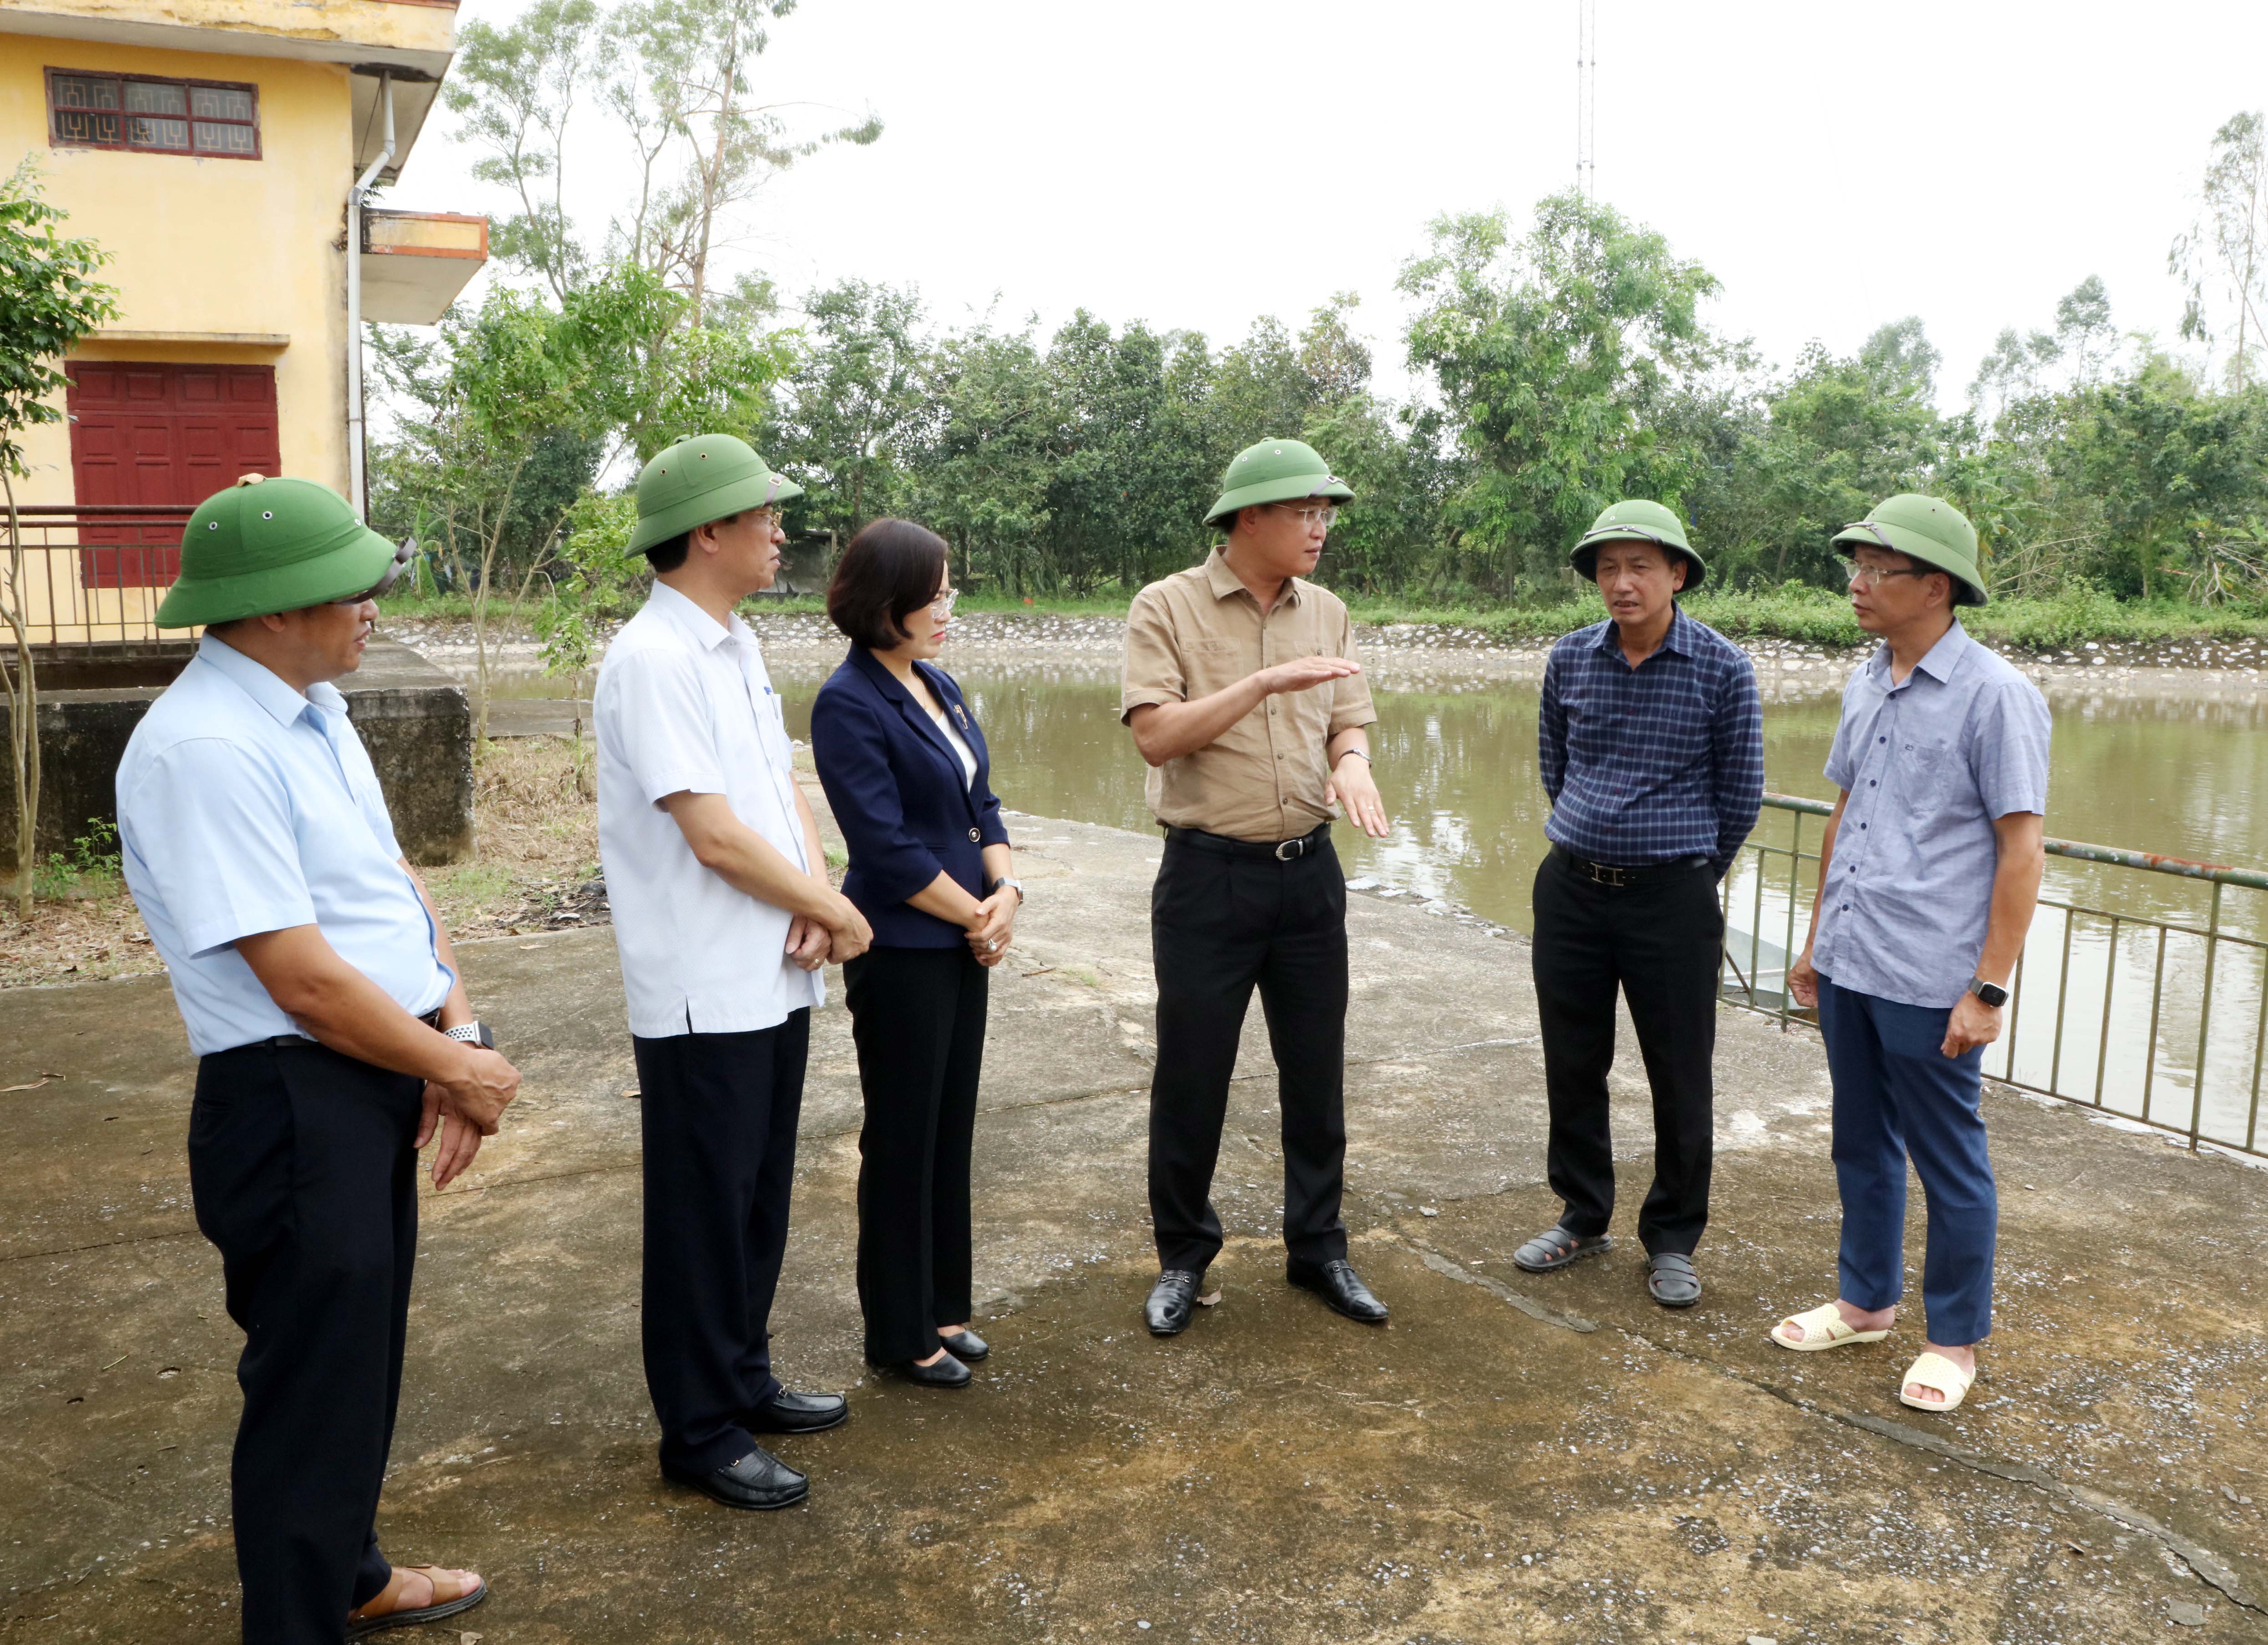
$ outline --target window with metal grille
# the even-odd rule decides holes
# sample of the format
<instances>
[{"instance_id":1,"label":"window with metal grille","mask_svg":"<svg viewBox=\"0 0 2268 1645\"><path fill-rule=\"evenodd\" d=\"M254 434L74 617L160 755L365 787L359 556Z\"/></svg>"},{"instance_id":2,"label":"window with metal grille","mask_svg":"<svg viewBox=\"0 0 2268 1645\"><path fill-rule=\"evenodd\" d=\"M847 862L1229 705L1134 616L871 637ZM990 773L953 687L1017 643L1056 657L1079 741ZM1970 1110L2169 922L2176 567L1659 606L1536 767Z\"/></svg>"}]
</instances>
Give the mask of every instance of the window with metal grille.
<instances>
[{"instance_id":1,"label":"window with metal grille","mask_svg":"<svg viewBox=\"0 0 2268 1645\"><path fill-rule=\"evenodd\" d=\"M47 72L52 144L254 159L261 158L255 86L50 69Z\"/></svg>"}]
</instances>

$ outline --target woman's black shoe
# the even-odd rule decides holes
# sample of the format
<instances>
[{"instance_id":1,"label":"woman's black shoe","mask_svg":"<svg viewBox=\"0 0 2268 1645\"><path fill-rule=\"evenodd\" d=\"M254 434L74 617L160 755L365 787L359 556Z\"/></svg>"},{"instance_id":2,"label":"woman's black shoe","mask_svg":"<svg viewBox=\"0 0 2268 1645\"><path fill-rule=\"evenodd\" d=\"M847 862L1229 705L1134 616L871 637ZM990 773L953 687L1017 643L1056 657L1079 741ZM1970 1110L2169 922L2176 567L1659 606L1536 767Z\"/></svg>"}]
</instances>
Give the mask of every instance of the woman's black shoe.
<instances>
[{"instance_id":1,"label":"woman's black shoe","mask_svg":"<svg viewBox=\"0 0 2268 1645\"><path fill-rule=\"evenodd\" d=\"M981 1362L989 1355L990 1349L988 1342L969 1330L965 1329L949 1335L940 1335L940 1341L952 1355L967 1363Z\"/></svg>"},{"instance_id":2,"label":"woman's black shoe","mask_svg":"<svg viewBox=\"0 0 2268 1645\"><path fill-rule=\"evenodd\" d=\"M956 1389L967 1386L972 1380L972 1374L966 1365L947 1350L937 1360L928 1364L903 1362L890 1365L875 1367L917 1385L946 1389Z\"/></svg>"}]
</instances>

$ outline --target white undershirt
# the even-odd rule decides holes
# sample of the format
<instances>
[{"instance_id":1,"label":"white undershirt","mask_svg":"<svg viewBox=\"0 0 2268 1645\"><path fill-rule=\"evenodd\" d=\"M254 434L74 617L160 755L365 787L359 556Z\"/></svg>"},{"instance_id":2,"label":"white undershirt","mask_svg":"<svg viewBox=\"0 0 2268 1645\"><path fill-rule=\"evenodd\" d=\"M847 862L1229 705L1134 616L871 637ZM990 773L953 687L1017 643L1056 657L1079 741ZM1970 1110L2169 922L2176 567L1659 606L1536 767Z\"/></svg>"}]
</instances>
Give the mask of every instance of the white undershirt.
<instances>
[{"instance_id":1,"label":"white undershirt","mask_svg":"<svg viewBox=\"0 0 2268 1645\"><path fill-rule=\"evenodd\" d=\"M930 716L944 734L958 756L964 768L964 789L972 787L976 769L976 761L972 750L942 712L930 710Z\"/></svg>"}]
</instances>

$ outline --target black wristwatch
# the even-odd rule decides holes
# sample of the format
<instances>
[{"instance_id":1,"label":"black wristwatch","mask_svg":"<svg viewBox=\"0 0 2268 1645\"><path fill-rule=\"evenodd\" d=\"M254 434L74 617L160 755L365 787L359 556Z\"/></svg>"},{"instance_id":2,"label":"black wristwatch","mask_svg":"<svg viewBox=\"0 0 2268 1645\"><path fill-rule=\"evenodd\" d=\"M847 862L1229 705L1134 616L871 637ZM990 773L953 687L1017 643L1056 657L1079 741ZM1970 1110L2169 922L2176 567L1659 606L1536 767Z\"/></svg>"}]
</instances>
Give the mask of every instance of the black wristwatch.
<instances>
[{"instance_id":1,"label":"black wristwatch","mask_svg":"<svg viewBox=\"0 0 2268 1645\"><path fill-rule=\"evenodd\" d=\"M492 1032L485 1023L477 1020L443 1030L445 1036L465 1042L476 1044L484 1048L494 1049L495 1042Z\"/></svg>"},{"instance_id":2,"label":"black wristwatch","mask_svg":"<svg viewBox=\"0 0 2268 1645\"><path fill-rule=\"evenodd\" d=\"M1968 990L1990 1008L1999 1009L2006 1005L2010 996L2007 988L1973 976Z\"/></svg>"}]
</instances>

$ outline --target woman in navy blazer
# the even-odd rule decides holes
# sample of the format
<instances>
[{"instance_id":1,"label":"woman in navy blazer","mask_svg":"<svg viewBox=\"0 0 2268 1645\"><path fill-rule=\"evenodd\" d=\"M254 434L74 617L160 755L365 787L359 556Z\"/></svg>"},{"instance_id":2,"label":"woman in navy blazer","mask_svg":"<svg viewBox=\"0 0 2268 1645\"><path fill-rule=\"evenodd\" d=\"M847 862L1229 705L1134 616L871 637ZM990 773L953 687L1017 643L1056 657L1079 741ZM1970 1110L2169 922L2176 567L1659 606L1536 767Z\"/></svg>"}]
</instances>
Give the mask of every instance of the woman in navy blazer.
<instances>
[{"instance_id":1,"label":"woman in navy blazer","mask_svg":"<svg viewBox=\"0 0 2268 1645\"><path fill-rule=\"evenodd\" d=\"M988 970L1005 958L1022 900L998 800L990 791L986 744L954 681L935 665L954 605L945 541L912 522L883 518L863 528L844 551L828 592L828 616L853 642L849 656L821 688L812 711L812 744L818 774L850 853L843 892L873 926L873 945L843 968L864 1098L857 1268L868 1362L930 1386L962 1387L990 1348L972 1330L970 1154L986 1021Z\"/></svg>"}]
</instances>

